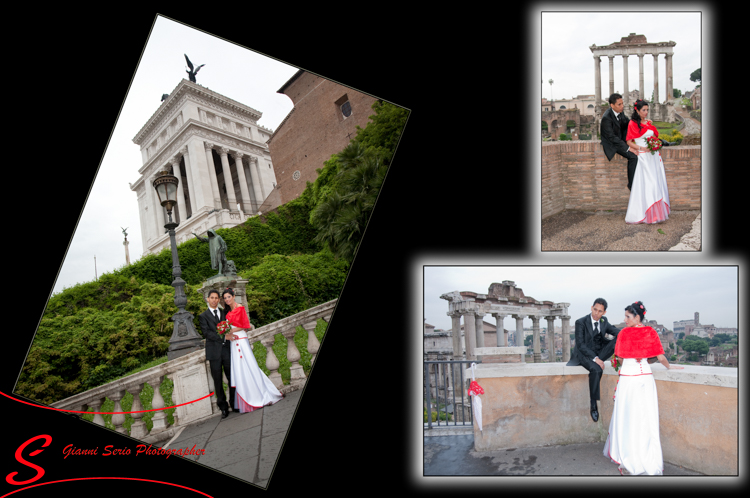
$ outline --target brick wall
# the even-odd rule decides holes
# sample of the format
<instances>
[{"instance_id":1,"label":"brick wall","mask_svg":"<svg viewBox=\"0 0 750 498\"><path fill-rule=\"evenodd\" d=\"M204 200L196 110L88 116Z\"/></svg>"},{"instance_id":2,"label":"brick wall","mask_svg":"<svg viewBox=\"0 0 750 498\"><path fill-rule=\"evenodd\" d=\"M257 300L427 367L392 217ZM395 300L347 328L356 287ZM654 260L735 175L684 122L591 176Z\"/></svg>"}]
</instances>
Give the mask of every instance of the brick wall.
<instances>
[{"instance_id":1,"label":"brick wall","mask_svg":"<svg viewBox=\"0 0 750 498\"><path fill-rule=\"evenodd\" d=\"M612 161L608 161L599 142L587 141L546 143L542 144L542 217L546 218L563 210L582 210L589 211L604 210L623 211L627 209L629 194L627 187L627 159L615 154ZM701 182L701 146L676 146L663 148L662 155L665 168L672 211L700 210Z\"/></svg>"},{"instance_id":2,"label":"brick wall","mask_svg":"<svg viewBox=\"0 0 750 498\"><path fill-rule=\"evenodd\" d=\"M305 188L307 181L312 182L318 177L317 169L323 168L325 161L348 145L351 138L356 137L356 126L364 128L375 111L370 107L377 99L306 72L304 72L284 89L284 93L290 97L296 106L275 132L268 144L281 194L281 202L285 203L299 196ZM347 96L351 106L351 116L344 118L337 103L342 99ZM297 181L293 177L295 171L301 172Z\"/></svg>"}]
</instances>

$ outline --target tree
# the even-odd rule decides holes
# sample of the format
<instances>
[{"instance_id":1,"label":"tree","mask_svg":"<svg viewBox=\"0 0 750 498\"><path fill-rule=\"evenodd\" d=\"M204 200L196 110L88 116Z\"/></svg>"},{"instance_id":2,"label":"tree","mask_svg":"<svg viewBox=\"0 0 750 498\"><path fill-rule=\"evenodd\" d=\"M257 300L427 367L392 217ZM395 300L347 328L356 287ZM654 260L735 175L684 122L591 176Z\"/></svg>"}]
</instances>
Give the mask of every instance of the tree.
<instances>
[{"instance_id":1,"label":"tree","mask_svg":"<svg viewBox=\"0 0 750 498\"><path fill-rule=\"evenodd\" d=\"M682 94L681 90L677 89L678 88L673 88L673 97L675 98L679 98L683 95Z\"/></svg>"},{"instance_id":2,"label":"tree","mask_svg":"<svg viewBox=\"0 0 750 498\"><path fill-rule=\"evenodd\" d=\"M529 335L525 337L524 342L524 346L531 346L533 343L533 335Z\"/></svg>"},{"instance_id":3,"label":"tree","mask_svg":"<svg viewBox=\"0 0 750 498\"><path fill-rule=\"evenodd\" d=\"M409 114L408 110L382 102L377 102L372 106L376 114L370 117L371 121L364 129L357 127L357 135L347 147L326 162L310 192L309 202L313 207L309 221L319 232L312 241L325 245L336 257L351 262L357 250L370 215L373 209L392 158Z\"/></svg>"},{"instance_id":4,"label":"tree","mask_svg":"<svg viewBox=\"0 0 750 498\"><path fill-rule=\"evenodd\" d=\"M701 68L699 68L692 73L691 72L690 79L691 81L696 82L696 81L700 83L701 81Z\"/></svg>"}]
</instances>

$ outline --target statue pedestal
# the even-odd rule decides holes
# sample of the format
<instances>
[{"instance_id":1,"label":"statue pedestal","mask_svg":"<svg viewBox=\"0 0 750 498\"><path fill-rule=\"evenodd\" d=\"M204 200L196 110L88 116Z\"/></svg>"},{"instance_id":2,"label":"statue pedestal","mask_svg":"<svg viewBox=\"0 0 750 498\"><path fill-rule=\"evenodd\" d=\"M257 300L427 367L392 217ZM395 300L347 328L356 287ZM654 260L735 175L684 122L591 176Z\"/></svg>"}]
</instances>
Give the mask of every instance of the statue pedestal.
<instances>
[{"instance_id":1,"label":"statue pedestal","mask_svg":"<svg viewBox=\"0 0 750 498\"><path fill-rule=\"evenodd\" d=\"M217 290L221 296L223 292L228 286L234 290L236 302L244 307L249 318L249 311L247 303L246 290L246 286L249 281L236 274L234 275L218 275L211 277L205 281L202 287L196 290L204 296L204 302L208 297L210 290Z\"/></svg>"}]
</instances>

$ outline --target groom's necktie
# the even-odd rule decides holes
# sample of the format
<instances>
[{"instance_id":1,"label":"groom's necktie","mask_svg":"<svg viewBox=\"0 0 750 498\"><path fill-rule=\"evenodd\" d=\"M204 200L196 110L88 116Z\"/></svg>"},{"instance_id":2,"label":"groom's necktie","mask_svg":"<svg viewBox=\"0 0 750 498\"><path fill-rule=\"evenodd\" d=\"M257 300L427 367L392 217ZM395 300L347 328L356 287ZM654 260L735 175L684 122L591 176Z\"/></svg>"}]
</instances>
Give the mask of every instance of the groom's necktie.
<instances>
[{"instance_id":1,"label":"groom's necktie","mask_svg":"<svg viewBox=\"0 0 750 498\"><path fill-rule=\"evenodd\" d=\"M597 322L595 322L595 335L599 335L599 329L598 327L599 323Z\"/></svg>"},{"instance_id":2,"label":"groom's necktie","mask_svg":"<svg viewBox=\"0 0 750 498\"><path fill-rule=\"evenodd\" d=\"M213 310L214 315L218 322L219 318L217 312L217 310Z\"/></svg>"}]
</instances>

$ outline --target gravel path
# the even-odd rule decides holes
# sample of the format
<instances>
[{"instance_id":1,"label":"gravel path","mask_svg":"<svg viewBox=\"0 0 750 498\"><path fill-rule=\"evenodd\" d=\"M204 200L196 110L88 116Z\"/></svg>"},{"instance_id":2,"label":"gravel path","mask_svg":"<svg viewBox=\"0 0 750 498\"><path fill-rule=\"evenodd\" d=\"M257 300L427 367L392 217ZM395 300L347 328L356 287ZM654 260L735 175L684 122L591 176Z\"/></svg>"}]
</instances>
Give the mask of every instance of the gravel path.
<instances>
[{"instance_id":1,"label":"gravel path","mask_svg":"<svg viewBox=\"0 0 750 498\"><path fill-rule=\"evenodd\" d=\"M699 211L673 211L665 222L651 225L644 224L630 225L624 222L625 212L596 212L564 211L542 220L542 251L666 251L680 243L682 237L691 231Z\"/></svg>"}]
</instances>

